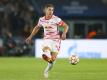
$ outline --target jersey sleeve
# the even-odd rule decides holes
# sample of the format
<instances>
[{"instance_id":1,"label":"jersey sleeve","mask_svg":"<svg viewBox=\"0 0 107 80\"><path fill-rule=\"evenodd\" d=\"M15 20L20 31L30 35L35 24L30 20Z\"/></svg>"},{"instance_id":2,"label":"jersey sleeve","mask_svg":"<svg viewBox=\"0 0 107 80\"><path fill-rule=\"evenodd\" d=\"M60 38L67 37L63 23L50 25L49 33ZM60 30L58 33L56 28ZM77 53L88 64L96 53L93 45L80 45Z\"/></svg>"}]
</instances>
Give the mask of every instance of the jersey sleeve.
<instances>
[{"instance_id":1,"label":"jersey sleeve","mask_svg":"<svg viewBox=\"0 0 107 80\"><path fill-rule=\"evenodd\" d=\"M39 18L39 20L37 24L38 27L42 27L41 18Z\"/></svg>"},{"instance_id":2,"label":"jersey sleeve","mask_svg":"<svg viewBox=\"0 0 107 80\"><path fill-rule=\"evenodd\" d=\"M57 17L57 21L56 19L57 23L57 25L62 26L63 26L64 22L63 23L62 19Z\"/></svg>"}]
</instances>

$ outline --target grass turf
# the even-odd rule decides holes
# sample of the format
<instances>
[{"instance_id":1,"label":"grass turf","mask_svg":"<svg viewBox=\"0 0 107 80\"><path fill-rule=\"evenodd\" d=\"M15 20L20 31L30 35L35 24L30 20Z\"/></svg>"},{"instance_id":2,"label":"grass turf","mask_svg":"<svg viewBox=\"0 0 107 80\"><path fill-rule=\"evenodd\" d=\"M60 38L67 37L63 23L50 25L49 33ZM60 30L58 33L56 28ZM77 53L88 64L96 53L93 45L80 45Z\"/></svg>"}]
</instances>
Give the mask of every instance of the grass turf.
<instances>
[{"instance_id":1,"label":"grass turf","mask_svg":"<svg viewBox=\"0 0 107 80\"><path fill-rule=\"evenodd\" d=\"M80 59L80 61L77 65L73 65L69 64L68 60L66 59L58 59L55 64L53 68L50 72L49 74L49 78L47 79L44 78L43 76L43 72L45 68L47 65L47 63L41 59L29 58L25 57L27 58L10 58L0 57L0 80L103 80L107 80L107 59Z\"/></svg>"}]
</instances>

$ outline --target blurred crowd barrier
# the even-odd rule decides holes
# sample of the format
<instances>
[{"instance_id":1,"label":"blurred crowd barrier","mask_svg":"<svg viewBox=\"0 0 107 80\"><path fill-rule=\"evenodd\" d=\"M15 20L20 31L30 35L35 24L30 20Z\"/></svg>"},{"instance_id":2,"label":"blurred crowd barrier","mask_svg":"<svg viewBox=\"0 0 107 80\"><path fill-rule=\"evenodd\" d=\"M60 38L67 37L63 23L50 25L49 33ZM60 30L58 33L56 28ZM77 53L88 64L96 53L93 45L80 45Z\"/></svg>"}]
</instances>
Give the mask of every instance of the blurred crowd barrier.
<instances>
[{"instance_id":1,"label":"blurred crowd barrier","mask_svg":"<svg viewBox=\"0 0 107 80\"><path fill-rule=\"evenodd\" d=\"M0 56L21 56L25 55L34 56L35 47L34 49L35 43L34 45L35 41L34 40L43 37L43 29L42 27L36 36L35 36L33 40L31 45L29 45L25 43L25 39L29 36L34 27L38 21L38 18L43 15L43 9L44 5L48 3L52 3L55 7L55 15L59 16L63 20L69 25L69 30L67 34L67 39L107 39L107 0L67 0L57 1L59 0L52 1L54 0L0 0ZM62 28L58 28L59 31L62 35L63 30Z\"/></svg>"}]
</instances>

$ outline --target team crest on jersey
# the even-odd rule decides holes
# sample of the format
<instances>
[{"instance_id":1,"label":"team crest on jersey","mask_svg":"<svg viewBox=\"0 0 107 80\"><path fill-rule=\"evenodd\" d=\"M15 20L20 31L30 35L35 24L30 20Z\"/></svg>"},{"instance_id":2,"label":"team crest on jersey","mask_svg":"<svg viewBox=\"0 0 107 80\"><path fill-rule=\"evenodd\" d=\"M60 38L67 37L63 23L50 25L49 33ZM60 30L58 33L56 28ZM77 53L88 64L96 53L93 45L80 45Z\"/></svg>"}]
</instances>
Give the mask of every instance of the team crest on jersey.
<instances>
[{"instance_id":1,"label":"team crest on jersey","mask_svg":"<svg viewBox=\"0 0 107 80\"><path fill-rule=\"evenodd\" d=\"M48 29L52 29L52 27L50 26L46 26L43 28Z\"/></svg>"}]
</instances>

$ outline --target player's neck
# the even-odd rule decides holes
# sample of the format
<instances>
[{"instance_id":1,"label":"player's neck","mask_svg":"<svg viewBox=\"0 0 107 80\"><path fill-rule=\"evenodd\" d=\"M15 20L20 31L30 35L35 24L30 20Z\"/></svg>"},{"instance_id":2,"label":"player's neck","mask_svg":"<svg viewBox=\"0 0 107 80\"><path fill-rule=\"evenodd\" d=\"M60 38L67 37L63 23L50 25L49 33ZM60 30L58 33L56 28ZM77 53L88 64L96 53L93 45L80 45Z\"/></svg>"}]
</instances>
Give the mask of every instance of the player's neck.
<instances>
[{"instance_id":1,"label":"player's neck","mask_svg":"<svg viewBox=\"0 0 107 80\"><path fill-rule=\"evenodd\" d=\"M53 15L45 15L45 19L47 20L51 19Z\"/></svg>"}]
</instances>

